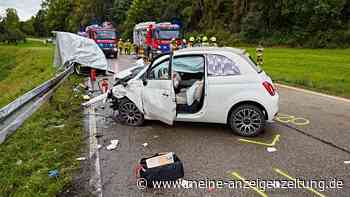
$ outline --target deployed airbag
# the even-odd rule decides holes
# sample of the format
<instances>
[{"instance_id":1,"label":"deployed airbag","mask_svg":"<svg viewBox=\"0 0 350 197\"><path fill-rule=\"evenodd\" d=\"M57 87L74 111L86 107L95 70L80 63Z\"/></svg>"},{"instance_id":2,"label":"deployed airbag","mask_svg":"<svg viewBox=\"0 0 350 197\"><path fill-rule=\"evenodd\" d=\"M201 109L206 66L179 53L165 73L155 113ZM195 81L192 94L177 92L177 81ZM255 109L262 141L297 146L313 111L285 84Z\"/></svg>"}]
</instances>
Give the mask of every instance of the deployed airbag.
<instances>
[{"instance_id":1,"label":"deployed airbag","mask_svg":"<svg viewBox=\"0 0 350 197\"><path fill-rule=\"evenodd\" d=\"M54 64L59 69L63 67L68 63L73 62L78 63L84 66L102 70L110 71L112 72L111 68L108 64L105 56L102 50L97 45L94 40L77 35L72 33L64 32L56 32L56 46Z\"/></svg>"}]
</instances>

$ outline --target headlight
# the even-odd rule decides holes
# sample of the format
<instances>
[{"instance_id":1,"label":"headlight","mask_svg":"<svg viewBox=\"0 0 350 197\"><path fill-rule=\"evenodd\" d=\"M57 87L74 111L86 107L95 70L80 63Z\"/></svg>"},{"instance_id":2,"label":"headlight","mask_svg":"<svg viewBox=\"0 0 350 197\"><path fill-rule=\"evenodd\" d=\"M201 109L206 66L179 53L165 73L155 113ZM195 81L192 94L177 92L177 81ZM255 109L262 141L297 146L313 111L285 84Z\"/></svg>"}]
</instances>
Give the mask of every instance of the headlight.
<instances>
[{"instance_id":1,"label":"headlight","mask_svg":"<svg viewBox=\"0 0 350 197\"><path fill-rule=\"evenodd\" d=\"M156 53L161 54L163 52L161 50L157 50Z\"/></svg>"}]
</instances>

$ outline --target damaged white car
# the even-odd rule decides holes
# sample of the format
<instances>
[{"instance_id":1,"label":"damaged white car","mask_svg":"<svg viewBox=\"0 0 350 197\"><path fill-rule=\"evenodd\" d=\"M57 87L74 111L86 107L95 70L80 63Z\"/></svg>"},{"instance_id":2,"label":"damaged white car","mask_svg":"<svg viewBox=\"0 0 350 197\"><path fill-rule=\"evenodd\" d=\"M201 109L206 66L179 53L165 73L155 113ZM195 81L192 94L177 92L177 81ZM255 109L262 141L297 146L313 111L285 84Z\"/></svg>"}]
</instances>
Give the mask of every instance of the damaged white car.
<instances>
[{"instance_id":1,"label":"damaged white car","mask_svg":"<svg viewBox=\"0 0 350 197\"><path fill-rule=\"evenodd\" d=\"M119 120L128 125L137 126L142 125L145 119L154 120L159 120L171 125L175 121L219 123L228 124L236 134L244 136L256 136L263 131L266 121L271 122L277 113L279 97L269 77L254 62L244 50L231 48L187 48L157 58L150 64L143 67L137 66L125 71L126 75L118 79L116 84L109 92L107 98L111 100L112 108L117 111Z\"/></svg>"}]
</instances>

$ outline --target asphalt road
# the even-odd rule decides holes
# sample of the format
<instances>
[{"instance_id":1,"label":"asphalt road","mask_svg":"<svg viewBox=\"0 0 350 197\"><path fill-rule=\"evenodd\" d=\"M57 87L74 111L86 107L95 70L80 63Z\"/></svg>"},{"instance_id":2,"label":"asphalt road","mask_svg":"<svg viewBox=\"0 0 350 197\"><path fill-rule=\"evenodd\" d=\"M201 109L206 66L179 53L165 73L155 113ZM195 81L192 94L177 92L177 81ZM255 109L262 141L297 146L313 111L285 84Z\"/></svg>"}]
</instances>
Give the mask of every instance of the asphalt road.
<instances>
[{"instance_id":1,"label":"asphalt road","mask_svg":"<svg viewBox=\"0 0 350 197\"><path fill-rule=\"evenodd\" d=\"M276 136L280 136L279 141L269 145L258 144L241 141L241 137L233 134L229 128L224 125L195 123L184 123L178 122L171 126L155 121L147 121L143 127L131 127L119 124L107 118L97 118L97 130L103 136L99 138L98 143L103 146L100 150L100 157L103 197L125 196L272 196L281 197L298 196L327 196L350 197L350 165L345 162L350 160L350 102L329 98L287 88L280 87L278 91L280 95L280 113L288 115L278 121L268 125L264 134L257 138L247 139L265 143L272 143ZM139 190L136 185L135 168L141 158L153 155L155 153L168 151L175 152L183 162L185 171L185 180L238 180L242 178L249 180L287 180L295 178L306 180L329 180L336 179L344 184L341 189L327 188L322 189L322 182L318 182L321 187L312 189L299 188L295 189L278 188L270 189L260 192L253 188L233 188L227 184L225 188L209 189L187 189L183 188L171 189L153 189ZM110 60L116 70L122 70L130 66L136 59L121 55L118 60ZM117 149L110 151L105 148L112 139L119 139L119 144ZM110 109L96 108L96 113L111 115ZM266 151L268 146L276 148L275 152ZM145 148L142 143L149 143ZM235 177L231 174L235 172Z\"/></svg>"}]
</instances>

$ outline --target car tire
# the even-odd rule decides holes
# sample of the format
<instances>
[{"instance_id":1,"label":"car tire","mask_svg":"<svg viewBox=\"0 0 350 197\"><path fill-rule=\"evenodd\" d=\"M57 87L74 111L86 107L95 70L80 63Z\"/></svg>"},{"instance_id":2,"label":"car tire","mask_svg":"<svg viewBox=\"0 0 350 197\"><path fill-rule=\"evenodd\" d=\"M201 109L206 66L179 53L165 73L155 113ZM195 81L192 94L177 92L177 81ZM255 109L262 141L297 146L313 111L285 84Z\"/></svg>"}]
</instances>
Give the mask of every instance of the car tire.
<instances>
[{"instance_id":1,"label":"car tire","mask_svg":"<svg viewBox=\"0 0 350 197\"><path fill-rule=\"evenodd\" d=\"M232 130L237 134L241 136L248 137L253 137L258 135L263 132L266 122L265 116L262 110L258 107L254 105L249 104L245 104L237 107L230 111L229 118L228 122Z\"/></svg>"},{"instance_id":2,"label":"car tire","mask_svg":"<svg viewBox=\"0 0 350 197\"><path fill-rule=\"evenodd\" d=\"M137 107L133 102L126 98L124 98L119 101L118 119L124 124L131 126L139 126L143 124L144 122L144 116L143 114Z\"/></svg>"}]
</instances>

